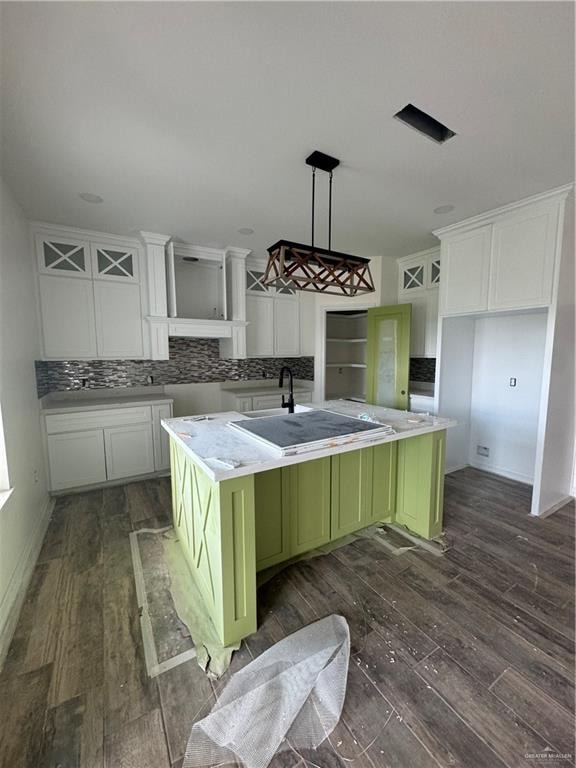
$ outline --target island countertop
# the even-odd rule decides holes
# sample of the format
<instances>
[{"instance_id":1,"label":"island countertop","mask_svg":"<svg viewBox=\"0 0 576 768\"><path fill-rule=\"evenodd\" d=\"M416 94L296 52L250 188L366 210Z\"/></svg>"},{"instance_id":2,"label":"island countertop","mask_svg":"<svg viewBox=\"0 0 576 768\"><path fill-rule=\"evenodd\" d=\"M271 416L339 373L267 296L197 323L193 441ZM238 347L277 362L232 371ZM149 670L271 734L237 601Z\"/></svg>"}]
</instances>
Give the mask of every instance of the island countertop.
<instances>
[{"instance_id":1,"label":"island countertop","mask_svg":"<svg viewBox=\"0 0 576 768\"><path fill-rule=\"evenodd\" d=\"M215 482L253 474L383 443L395 441L446 429L456 425L455 420L341 400L332 400L307 405L311 408L327 410L332 412L355 417L368 413L374 420L390 425L396 431L392 434L383 434L367 443L352 435L348 442L317 450L310 450L296 455L280 456L271 448L247 437L227 426L229 422L250 419L247 415L232 411L163 420L162 425L167 432L204 471Z\"/></svg>"}]
</instances>

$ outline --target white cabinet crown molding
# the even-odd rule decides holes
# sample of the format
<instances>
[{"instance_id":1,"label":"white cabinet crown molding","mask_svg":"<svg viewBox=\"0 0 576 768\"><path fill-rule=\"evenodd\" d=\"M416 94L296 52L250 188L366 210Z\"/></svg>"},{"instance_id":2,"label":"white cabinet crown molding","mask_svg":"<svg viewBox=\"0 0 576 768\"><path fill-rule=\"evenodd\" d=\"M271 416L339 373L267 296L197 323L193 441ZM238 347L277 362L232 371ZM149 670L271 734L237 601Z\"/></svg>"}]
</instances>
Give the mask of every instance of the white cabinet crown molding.
<instances>
[{"instance_id":1,"label":"white cabinet crown molding","mask_svg":"<svg viewBox=\"0 0 576 768\"><path fill-rule=\"evenodd\" d=\"M482 213L464 220L433 231L433 234L440 239L444 239L454 235L459 234L467 229L475 228L483 224L492 223L495 219L510 213L514 213L523 208L529 206L535 206L539 204L557 204L563 202L574 189L574 184L572 183L556 188L547 191Z\"/></svg>"},{"instance_id":2,"label":"white cabinet crown molding","mask_svg":"<svg viewBox=\"0 0 576 768\"><path fill-rule=\"evenodd\" d=\"M170 235L164 235L159 233L155 233L144 231L139 231L139 237L142 242L146 245L154 245L163 247L170 241L171 237Z\"/></svg>"},{"instance_id":3,"label":"white cabinet crown molding","mask_svg":"<svg viewBox=\"0 0 576 768\"><path fill-rule=\"evenodd\" d=\"M142 244L137 236L133 236L119 235L107 232L78 228L67 225L62 225L39 221L32 221L30 224L30 229L33 235L42 234L52 237L56 235L68 235L72 237L96 241L100 243L115 244L123 245L129 247L142 249Z\"/></svg>"}]
</instances>

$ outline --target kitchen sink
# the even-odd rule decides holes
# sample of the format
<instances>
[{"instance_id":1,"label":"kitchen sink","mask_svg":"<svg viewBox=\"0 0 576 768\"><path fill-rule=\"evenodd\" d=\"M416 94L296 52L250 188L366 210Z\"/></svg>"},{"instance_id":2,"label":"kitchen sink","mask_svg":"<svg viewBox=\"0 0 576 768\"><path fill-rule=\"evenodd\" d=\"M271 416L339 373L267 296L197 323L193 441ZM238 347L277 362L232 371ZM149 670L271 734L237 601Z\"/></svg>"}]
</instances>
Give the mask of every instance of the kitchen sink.
<instances>
[{"instance_id":1,"label":"kitchen sink","mask_svg":"<svg viewBox=\"0 0 576 768\"><path fill-rule=\"evenodd\" d=\"M270 416L285 415L289 415L286 408L279 407L270 409L258 410L246 412L242 415L252 418L258 418ZM295 404L294 411L295 414L308 412L314 410L313 408L306 406Z\"/></svg>"}]
</instances>

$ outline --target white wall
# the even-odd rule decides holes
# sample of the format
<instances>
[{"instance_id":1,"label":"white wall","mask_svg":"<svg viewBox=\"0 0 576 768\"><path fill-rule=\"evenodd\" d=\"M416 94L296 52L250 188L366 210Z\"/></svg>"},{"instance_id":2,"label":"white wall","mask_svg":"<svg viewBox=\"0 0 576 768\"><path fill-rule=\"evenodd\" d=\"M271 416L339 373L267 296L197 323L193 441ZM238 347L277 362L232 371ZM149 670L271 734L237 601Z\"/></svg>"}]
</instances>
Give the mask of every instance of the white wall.
<instances>
[{"instance_id":1,"label":"white wall","mask_svg":"<svg viewBox=\"0 0 576 768\"><path fill-rule=\"evenodd\" d=\"M454 418L459 424L447 431L446 448L446 471L451 472L466 466L468 461L470 438L470 414L474 351L475 317L449 317L440 319L439 325L437 370L439 374L436 384L437 399L434 406L439 416Z\"/></svg>"},{"instance_id":2,"label":"white wall","mask_svg":"<svg viewBox=\"0 0 576 768\"><path fill-rule=\"evenodd\" d=\"M478 317L475 323L474 357L471 396L470 446L469 461L471 465L527 483L533 483L547 318L547 312ZM491 452L488 458L477 454L476 445L487 446ZM516 387L508 386L511 376L517 379Z\"/></svg>"},{"instance_id":3,"label":"white wall","mask_svg":"<svg viewBox=\"0 0 576 768\"><path fill-rule=\"evenodd\" d=\"M36 392L34 362L39 356L39 336L35 305L35 286L27 223L22 212L6 186L2 183L0 193L0 392L10 487L14 490L0 510L0 660L6 650L24 592L40 547L47 523L49 510L41 435L39 404Z\"/></svg>"},{"instance_id":4,"label":"white wall","mask_svg":"<svg viewBox=\"0 0 576 768\"><path fill-rule=\"evenodd\" d=\"M542 411L546 416L541 425L542 438L539 447L542 452L542 462L541 475L535 478L534 499L532 514L539 515L548 513L564 503L574 491L574 475L575 410L575 268L574 215L574 197L572 193L566 202L565 225L563 233L562 254L559 272L555 278L558 282L557 310L549 328L547 350L550 354L550 379L549 388L543 392Z\"/></svg>"}]
</instances>

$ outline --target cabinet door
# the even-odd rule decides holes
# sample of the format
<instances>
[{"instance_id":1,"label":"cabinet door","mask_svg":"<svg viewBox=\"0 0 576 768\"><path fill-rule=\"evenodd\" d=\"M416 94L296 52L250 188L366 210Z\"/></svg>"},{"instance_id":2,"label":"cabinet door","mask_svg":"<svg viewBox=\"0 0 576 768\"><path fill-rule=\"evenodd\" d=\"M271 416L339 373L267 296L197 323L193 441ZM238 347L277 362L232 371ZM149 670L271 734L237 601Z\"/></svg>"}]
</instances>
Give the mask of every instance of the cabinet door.
<instances>
[{"instance_id":1,"label":"cabinet door","mask_svg":"<svg viewBox=\"0 0 576 768\"><path fill-rule=\"evenodd\" d=\"M279 389L278 393L273 395L255 396L252 399L252 404L253 410L261 410L281 407L282 397L282 393Z\"/></svg>"},{"instance_id":2,"label":"cabinet door","mask_svg":"<svg viewBox=\"0 0 576 768\"><path fill-rule=\"evenodd\" d=\"M545 306L551 303L555 255L555 246L557 222L557 211L548 209L503 220L494 224L493 251L490 280L489 309L506 309Z\"/></svg>"},{"instance_id":3,"label":"cabinet door","mask_svg":"<svg viewBox=\"0 0 576 768\"><path fill-rule=\"evenodd\" d=\"M140 288L139 284L96 280L94 286L95 308L98 356L108 358L137 358L143 356L142 319L140 296Z\"/></svg>"},{"instance_id":4,"label":"cabinet door","mask_svg":"<svg viewBox=\"0 0 576 768\"><path fill-rule=\"evenodd\" d=\"M94 277L103 280L126 282L138 282L139 274L139 266L138 253L136 249L115 245L111 246L106 244L91 243L92 273Z\"/></svg>"},{"instance_id":5,"label":"cabinet door","mask_svg":"<svg viewBox=\"0 0 576 768\"><path fill-rule=\"evenodd\" d=\"M428 298L427 292L424 294L411 296L408 302L403 301L399 303L410 303L412 308L411 313L410 340L410 357L424 357L426 353L427 316Z\"/></svg>"},{"instance_id":6,"label":"cabinet door","mask_svg":"<svg viewBox=\"0 0 576 768\"><path fill-rule=\"evenodd\" d=\"M301 554L330 541L330 457L309 461L282 469L282 486L283 506L290 518L291 536L291 555Z\"/></svg>"},{"instance_id":7,"label":"cabinet door","mask_svg":"<svg viewBox=\"0 0 576 768\"><path fill-rule=\"evenodd\" d=\"M442 244L442 280L440 284L440 310L443 315L470 313L487 310L488 304L488 288L492 227L488 225L446 240Z\"/></svg>"},{"instance_id":8,"label":"cabinet door","mask_svg":"<svg viewBox=\"0 0 576 768\"><path fill-rule=\"evenodd\" d=\"M91 274L90 248L88 242L72 237L62 236L50 237L39 234L36 237L36 248L38 268L40 273L50 274L80 278L90 278Z\"/></svg>"},{"instance_id":9,"label":"cabinet door","mask_svg":"<svg viewBox=\"0 0 576 768\"><path fill-rule=\"evenodd\" d=\"M385 522L394 520L396 503L397 442L391 442L376 446L371 449L373 462L372 477L372 489L371 504L367 518L367 524L375 523L380 521Z\"/></svg>"},{"instance_id":10,"label":"cabinet door","mask_svg":"<svg viewBox=\"0 0 576 768\"><path fill-rule=\"evenodd\" d=\"M277 296L274 300L274 355L280 357L293 357L300 355L300 310L298 300L293 298L281 298Z\"/></svg>"},{"instance_id":11,"label":"cabinet door","mask_svg":"<svg viewBox=\"0 0 576 768\"><path fill-rule=\"evenodd\" d=\"M137 425L108 428L104 430L104 437L106 457L107 477L110 480L150 473L154 472L154 459L152 425L149 423Z\"/></svg>"},{"instance_id":12,"label":"cabinet door","mask_svg":"<svg viewBox=\"0 0 576 768\"><path fill-rule=\"evenodd\" d=\"M290 547L290 518L282 503L282 469L276 469L265 472L254 474L256 529L256 570L261 570L287 559L291 556Z\"/></svg>"},{"instance_id":13,"label":"cabinet door","mask_svg":"<svg viewBox=\"0 0 576 768\"><path fill-rule=\"evenodd\" d=\"M246 344L248 357L274 356L274 298L267 296L254 296L247 293L246 300L246 317L249 324L246 329Z\"/></svg>"},{"instance_id":14,"label":"cabinet door","mask_svg":"<svg viewBox=\"0 0 576 768\"><path fill-rule=\"evenodd\" d=\"M398 441L398 451L396 522L407 527L411 531L427 539L437 536L442 532L444 474L445 440L445 430Z\"/></svg>"},{"instance_id":15,"label":"cabinet door","mask_svg":"<svg viewBox=\"0 0 576 768\"><path fill-rule=\"evenodd\" d=\"M154 467L156 471L168 469L170 466L169 441L169 436L165 429L161 426L161 420L171 418L172 414L172 405L168 403L152 405L152 420L154 448Z\"/></svg>"},{"instance_id":16,"label":"cabinet door","mask_svg":"<svg viewBox=\"0 0 576 768\"><path fill-rule=\"evenodd\" d=\"M439 308L439 291L436 289L427 291L424 349L424 357L436 357L437 345L438 322Z\"/></svg>"},{"instance_id":17,"label":"cabinet door","mask_svg":"<svg viewBox=\"0 0 576 768\"><path fill-rule=\"evenodd\" d=\"M45 274L40 274L39 280L41 324L45 359L65 359L94 358L97 354L94 307L93 281Z\"/></svg>"},{"instance_id":18,"label":"cabinet door","mask_svg":"<svg viewBox=\"0 0 576 768\"><path fill-rule=\"evenodd\" d=\"M332 457L331 478L331 539L335 540L368 525L372 515L372 489L373 457L372 448L366 448L337 455Z\"/></svg>"},{"instance_id":19,"label":"cabinet door","mask_svg":"<svg viewBox=\"0 0 576 768\"><path fill-rule=\"evenodd\" d=\"M51 485L51 490L56 490L104 482L106 478L106 469L103 430L92 430L90 431L48 435L47 440Z\"/></svg>"}]
</instances>

